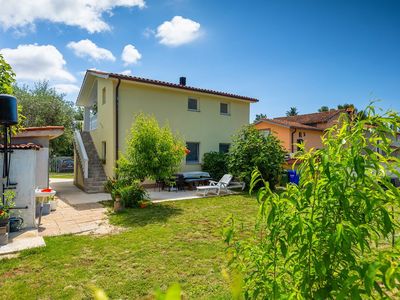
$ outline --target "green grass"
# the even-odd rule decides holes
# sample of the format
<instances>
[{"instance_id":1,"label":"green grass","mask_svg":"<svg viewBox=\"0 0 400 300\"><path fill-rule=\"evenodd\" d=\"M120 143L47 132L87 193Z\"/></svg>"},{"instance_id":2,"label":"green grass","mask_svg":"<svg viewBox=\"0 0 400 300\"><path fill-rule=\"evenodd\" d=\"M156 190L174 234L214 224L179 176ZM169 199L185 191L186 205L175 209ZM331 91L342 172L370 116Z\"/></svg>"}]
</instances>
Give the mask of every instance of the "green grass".
<instances>
[{"instance_id":1,"label":"green grass","mask_svg":"<svg viewBox=\"0 0 400 300\"><path fill-rule=\"evenodd\" d=\"M50 172L49 177L52 178L70 179L73 179L74 175L74 173L60 173Z\"/></svg>"},{"instance_id":2,"label":"green grass","mask_svg":"<svg viewBox=\"0 0 400 300\"><path fill-rule=\"evenodd\" d=\"M111 299L137 299L150 295L158 288L164 290L174 282L179 282L187 299L230 299L229 285L223 279L221 271L226 265L225 246L222 239L222 224L231 213L236 217L238 225L242 223L246 231L250 231L254 225L257 208L256 200L247 196L230 196L198 199L165 203L143 209L131 209L119 214L110 214L111 223L127 228L122 233L98 237L90 236L65 236L46 238L47 248L24 251L18 258L0 261L1 299L74 299L91 298L91 286L103 288Z\"/></svg>"}]
</instances>

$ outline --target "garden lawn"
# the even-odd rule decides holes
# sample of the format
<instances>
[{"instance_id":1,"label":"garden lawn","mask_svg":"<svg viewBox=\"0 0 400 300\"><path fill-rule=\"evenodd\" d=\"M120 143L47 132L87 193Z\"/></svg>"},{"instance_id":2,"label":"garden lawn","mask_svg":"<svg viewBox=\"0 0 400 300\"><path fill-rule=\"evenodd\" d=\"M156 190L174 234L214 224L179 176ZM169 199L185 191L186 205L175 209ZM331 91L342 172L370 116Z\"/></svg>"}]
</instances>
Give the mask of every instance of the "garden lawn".
<instances>
[{"instance_id":1,"label":"garden lawn","mask_svg":"<svg viewBox=\"0 0 400 300\"><path fill-rule=\"evenodd\" d=\"M74 173L59 173L51 172L49 175L50 178L54 178L67 179L73 179L74 177Z\"/></svg>"},{"instance_id":2,"label":"garden lawn","mask_svg":"<svg viewBox=\"0 0 400 300\"><path fill-rule=\"evenodd\" d=\"M159 288L164 291L174 282L179 282L186 298L195 299L230 299L229 285L224 279L221 272L226 266L225 246L222 236L223 221L231 214L235 216L238 224L243 224L244 231L251 231L254 226L258 206L255 199L248 196L236 195L231 196L197 199L164 203L144 209L131 209L117 215L111 214L110 219L113 224L127 228L123 233L104 236L64 236L45 238L47 247L22 252L18 258L0 261L0 287L2 299L71 299L92 298L92 287L102 288L111 299L134 299L149 296Z\"/></svg>"}]
</instances>

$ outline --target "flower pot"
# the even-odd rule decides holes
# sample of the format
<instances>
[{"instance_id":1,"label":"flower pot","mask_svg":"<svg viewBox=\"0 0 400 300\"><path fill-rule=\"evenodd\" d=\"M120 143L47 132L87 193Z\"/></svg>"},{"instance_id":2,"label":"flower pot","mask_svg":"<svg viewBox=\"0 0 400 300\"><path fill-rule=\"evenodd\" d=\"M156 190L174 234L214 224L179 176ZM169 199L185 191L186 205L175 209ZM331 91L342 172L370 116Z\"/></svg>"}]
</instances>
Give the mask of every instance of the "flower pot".
<instances>
[{"instance_id":1,"label":"flower pot","mask_svg":"<svg viewBox=\"0 0 400 300\"><path fill-rule=\"evenodd\" d=\"M0 229L0 246L3 245L7 245L8 243L8 233L7 226L1 226Z\"/></svg>"},{"instance_id":2,"label":"flower pot","mask_svg":"<svg viewBox=\"0 0 400 300\"><path fill-rule=\"evenodd\" d=\"M55 200L53 200L49 202L50 204L50 209L51 211L55 211L57 208L58 202L55 198Z\"/></svg>"},{"instance_id":3,"label":"flower pot","mask_svg":"<svg viewBox=\"0 0 400 300\"><path fill-rule=\"evenodd\" d=\"M7 226L9 222L9 218L3 218L5 219L0 219L0 227L6 227Z\"/></svg>"},{"instance_id":4,"label":"flower pot","mask_svg":"<svg viewBox=\"0 0 400 300\"><path fill-rule=\"evenodd\" d=\"M122 211L123 207L122 205L121 198L119 197L115 197L114 204L114 212L118 212Z\"/></svg>"}]
</instances>

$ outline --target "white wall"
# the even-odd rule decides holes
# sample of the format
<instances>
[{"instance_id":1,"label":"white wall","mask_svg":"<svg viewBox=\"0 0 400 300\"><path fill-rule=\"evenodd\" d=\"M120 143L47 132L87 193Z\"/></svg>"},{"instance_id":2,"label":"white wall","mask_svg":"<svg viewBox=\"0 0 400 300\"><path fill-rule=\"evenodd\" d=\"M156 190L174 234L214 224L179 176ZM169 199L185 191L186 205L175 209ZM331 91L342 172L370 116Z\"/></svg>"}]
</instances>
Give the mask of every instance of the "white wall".
<instances>
[{"instance_id":1,"label":"white wall","mask_svg":"<svg viewBox=\"0 0 400 300\"><path fill-rule=\"evenodd\" d=\"M35 227L35 203L34 190L36 186L36 168L38 151L34 150L13 150L11 157L10 182L15 182L17 183L15 203L17 207L23 207L28 206L28 209L12 210L12 215L22 217L24 220L24 227ZM0 170L2 173L3 163L3 154L0 154Z\"/></svg>"},{"instance_id":2,"label":"white wall","mask_svg":"<svg viewBox=\"0 0 400 300\"><path fill-rule=\"evenodd\" d=\"M49 161L49 148L41 148L40 150L36 151L36 157L37 155L36 164L36 181L35 186L39 187L40 188L48 188L49 182L49 175L48 171Z\"/></svg>"}]
</instances>

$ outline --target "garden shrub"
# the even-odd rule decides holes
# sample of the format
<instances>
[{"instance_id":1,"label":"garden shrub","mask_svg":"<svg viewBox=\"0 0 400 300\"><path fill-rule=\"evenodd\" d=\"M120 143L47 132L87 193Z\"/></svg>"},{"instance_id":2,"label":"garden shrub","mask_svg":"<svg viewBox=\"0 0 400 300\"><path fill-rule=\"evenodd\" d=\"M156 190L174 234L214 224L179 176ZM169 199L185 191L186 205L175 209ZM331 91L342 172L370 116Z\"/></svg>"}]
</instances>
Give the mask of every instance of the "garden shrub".
<instances>
[{"instance_id":1,"label":"garden shrub","mask_svg":"<svg viewBox=\"0 0 400 300\"><path fill-rule=\"evenodd\" d=\"M213 179L218 181L223 175L228 173L228 154L226 153L215 152L213 151L214 152L209 152L204 154L203 159L202 170L209 173L210 175Z\"/></svg>"},{"instance_id":2,"label":"garden shrub","mask_svg":"<svg viewBox=\"0 0 400 300\"><path fill-rule=\"evenodd\" d=\"M145 188L137 181L131 184L120 189L121 199L125 207L138 207L140 202L143 200L148 198L148 194Z\"/></svg>"},{"instance_id":3,"label":"garden shrub","mask_svg":"<svg viewBox=\"0 0 400 300\"><path fill-rule=\"evenodd\" d=\"M228 162L229 170L233 175L246 183L246 187L250 183L252 171L256 168L260 171L264 179L270 183L270 187L273 189L278 182L278 179L283 170L282 164L283 165L285 157L285 151L282 146L280 141L272 134L266 137L252 125L249 125L242 128L240 132L235 136L229 152L229 160Z\"/></svg>"},{"instance_id":4,"label":"garden shrub","mask_svg":"<svg viewBox=\"0 0 400 300\"><path fill-rule=\"evenodd\" d=\"M341 118L339 124L328 130L323 140L323 149L299 154L301 176L299 185L289 184L286 191L279 194L273 193L259 170L254 171L251 184L252 189L260 182L264 187L258 190L257 197L260 207L253 238L240 240L237 236L233 218L228 219L230 225L225 228L225 234L231 261L231 269L242 272L244 283L244 298L275 299L333 299L400 298L400 277L398 236L400 204L400 188L394 186L387 175L400 177L400 161L392 147L393 140L398 140L400 117L397 113L389 112L382 115L376 114L374 108L370 107L364 113L365 119L358 118L353 120L344 114Z\"/></svg>"},{"instance_id":5,"label":"garden shrub","mask_svg":"<svg viewBox=\"0 0 400 300\"><path fill-rule=\"evenodd\" d=\"M160 127L157 121L153 116L148 116L141 113L136 116L127 140L127 146L126 153L117 161L117 173L118 179L122 179L131 182L137 180L144 181L145 179L162 180L168 180L179 168L185 155L186 148L182 139L176 135L173 134L168 126Z\"/></svg>"}]
</instances>

